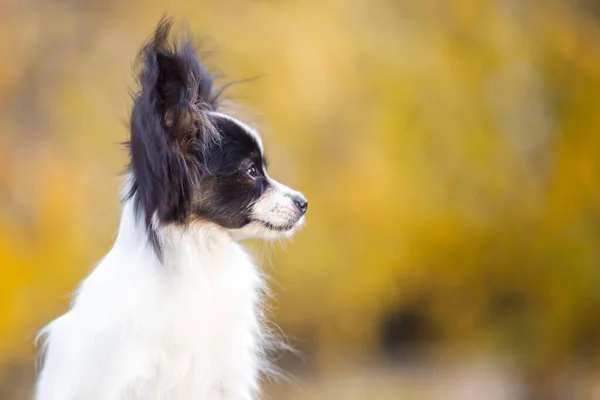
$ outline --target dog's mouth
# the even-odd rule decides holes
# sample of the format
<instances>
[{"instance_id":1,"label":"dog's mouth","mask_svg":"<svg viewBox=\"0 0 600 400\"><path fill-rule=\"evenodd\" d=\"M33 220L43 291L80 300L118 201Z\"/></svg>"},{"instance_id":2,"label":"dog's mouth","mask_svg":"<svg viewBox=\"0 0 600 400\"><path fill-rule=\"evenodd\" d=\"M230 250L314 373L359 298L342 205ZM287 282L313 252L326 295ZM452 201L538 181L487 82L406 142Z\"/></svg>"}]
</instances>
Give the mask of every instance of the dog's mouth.
<instances>
[{"instance_id":1,"label":"dog's mouth","mask_svg":"<svg viewBox=\"0 0 600 400\"><path fill-rule=\"evenodd\" d=\"M257 219L253 222L258 222L266 228L273 231L281 232L285 232L290 231L295 228L298 221L296 221L292 223L284 225L276 225L267 221Z\"/></svg>"}]
</instances>

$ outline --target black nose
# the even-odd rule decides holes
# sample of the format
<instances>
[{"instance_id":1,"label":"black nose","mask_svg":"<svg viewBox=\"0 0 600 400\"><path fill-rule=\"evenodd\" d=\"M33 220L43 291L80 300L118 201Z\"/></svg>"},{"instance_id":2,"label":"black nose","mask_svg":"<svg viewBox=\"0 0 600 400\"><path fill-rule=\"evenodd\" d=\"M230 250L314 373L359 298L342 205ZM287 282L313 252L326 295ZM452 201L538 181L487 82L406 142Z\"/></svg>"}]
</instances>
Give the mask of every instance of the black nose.
<instances>
[{"instance_id":1,"label":"black nose","mask_svg":"<svg viewBox=\"0 0 600 400\"><path fill-rule=\"evenodd\" d=\"M293 200L296 205L297 205L303 215L306 212L308 203L307 199L301 194L297 194L293 196Z\"/></svg>"}]
</instances>

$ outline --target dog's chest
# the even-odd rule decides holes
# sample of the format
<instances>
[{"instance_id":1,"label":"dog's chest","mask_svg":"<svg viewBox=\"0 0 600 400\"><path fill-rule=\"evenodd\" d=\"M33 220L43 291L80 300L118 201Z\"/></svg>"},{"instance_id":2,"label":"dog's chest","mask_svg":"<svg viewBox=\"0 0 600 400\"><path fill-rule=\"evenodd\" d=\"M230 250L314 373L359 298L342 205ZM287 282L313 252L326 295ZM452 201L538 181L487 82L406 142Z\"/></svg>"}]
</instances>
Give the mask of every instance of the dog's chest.
<instances>
[{"instance_id":1,"label":"dog's chest","mask_svg":"<svg viewBox=\"0 0 600 400\"><path fill-rule=\"evenodd\" d=\"M177 277L172 287L162 288L165 292L162 297L166 307L162 308L162 314L157 331L161 333L156 337L167 346L171 345L185 352L193 350L204 358L214 358L213 366L220 360L226 359L228 350L235 348L241 351L245 341L239 339L256 332L257 326L256 306L258 293L257 278L249 269L249 265L238 265L233 266L224 264L211 266L211 271L200 278L193 277Z\"/></svg>"},{"instance_id":2,"label":"dog's chest","mask_svg":"<svg viewBox=\"0 0 600 400\"><path fill-rule=\"evenodd\" d=\"M111 310L110 340L106 339L106 329L99 329L94 340L107 345L98 356L110 368L104 369L108 381L113 381L127 393L136 392L144 399L215 399L230 398L219 391L233 382L247 388L254 383L258 373L261 336L258 305L262 281L256 268L241 249L234 247L208 256L198 257L183 253L175 265L159 267L152 275L141 274L133 268L130 273L120 274L119 283L114 286L107 308ZM104 280L101 272L84 285L79 304L83 309L88 298L98 298L93 292L99 287L105 294L114 272L109 272Z\"/></svg>"},{"instance_id":3,"label":"dog's chest","mask_svg":"<svg viewBox=\"0 0 600 400\"><path fill-rule=\"evenodd\" d=\"M238 254L225 257L216 257L211 260L212 264L200 274L192 274L172 277L168 282L163 282L162 293L156 299L164 304L156 304L158 313L148 314L156 328L156 335L152 335L156 351L154 361L159 381L164 381L165 385L179 381L181 387L195 386L194 391L214 390L214 388L201 388L196 386L209 382L218 382L233 374L242 359L247 359L246 365L251 368L258 349L258 341L260 326L257 315L257 308L260 280L253 266L245 257Z\"/></svg>"}]
</instances>

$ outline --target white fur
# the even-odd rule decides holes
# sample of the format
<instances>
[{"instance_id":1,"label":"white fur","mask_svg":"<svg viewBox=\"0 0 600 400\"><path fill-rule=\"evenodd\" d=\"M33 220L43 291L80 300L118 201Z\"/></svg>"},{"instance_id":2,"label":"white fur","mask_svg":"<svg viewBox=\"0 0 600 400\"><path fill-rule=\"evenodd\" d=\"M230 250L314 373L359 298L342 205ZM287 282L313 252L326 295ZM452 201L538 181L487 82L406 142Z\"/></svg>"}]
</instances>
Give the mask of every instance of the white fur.
<instances>
[{"instance_id":1,"label":"white fur","mask_svg":"<svg viewBox=\"0 0 600 400\"><path fill-rule=\"evenodd\" d=\"M256 219L268 222L275 226L284 227L289 226L293 226L301 215L300 211L293 201L293 197L301 194L284 185L272 179L267 175L266 177L269 181L269 187L266 192L254 205L252 211L252 217Z\"/></svg>"},{"instance_id":2,"label":"white fur","mask_svg":"<svg viewBox=\"0 0 600 400\"><path fill-rule=\"evenodd\" d=\"M260 238L268 240L272 240L283 237L291 237L304 223L304 218L295 204L292 197L300 193L276 181L265 174L269 182L269 188L252 207L252 218L256 220L240 229L231 230L230 233L234 240L239 240L249 238ZM266 222L276 227L290 227L281 231L266 229L263 223L257 221Z\"/></svg>"},{"instance_id":3,"label":"white fur","mask_svg":"<svg viewBox=\"0 0 600 400\"><path fill-rule=\"evenodd\" d=\"M119 232L114 246L79 287L70 310L43 329L45 361L37 383L35 400L252 400L258 398L260 373L266 368L263 353L265 334L262 330L260 304L264 283L259 272L243 249L232 238L230 233L210 223L183 228L163 227L159 230L163 245L163 264L159 262L147 240L145 229L134 213L132 201L124 204Z\"/></svg>"}]
</instances>

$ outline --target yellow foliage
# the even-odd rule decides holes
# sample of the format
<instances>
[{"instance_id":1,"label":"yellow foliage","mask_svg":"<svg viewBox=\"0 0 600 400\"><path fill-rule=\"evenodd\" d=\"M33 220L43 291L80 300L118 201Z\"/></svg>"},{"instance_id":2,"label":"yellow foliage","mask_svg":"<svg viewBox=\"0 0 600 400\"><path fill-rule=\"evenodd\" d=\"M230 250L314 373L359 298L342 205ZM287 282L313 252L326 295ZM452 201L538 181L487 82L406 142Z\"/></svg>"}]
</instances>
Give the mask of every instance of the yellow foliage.
<instances>
[{"instance_id":1,"label":"yellow foliage","mask_svg":"<svg viewBox=\"0 0 600 400\"><path fill-rule=\"evenodd\" d=\"M264 78L233 88L231 98L244 104L264 134L273 175L303 191L311 202L307 227L289 244L255 248L268 273L275 278L276 320L290 337L299 338L311 355L327 357L341 352L378 354L384 318L419 303L442 344L470 342L512 352L526 368L560 365L582 352L592 358L600 354L600 195L600 95L600 17L564 1L433 1L281 1L163 2L138 0L125 4L92 2L85 6L48 2L38 6L6 6L4 33L13 39L1 52L0 81L0 331L0 365L31 358L34 332L67 306L69 292L111 245L118 217L118 173L125 168L127 152L116 144L127 139L128 88L132 88L131 65L140 46L164 11L186 19L194 31L211 35L202 42L216 53L208 60L228 76L240 78L264 74Z\"/></svg>"}]
</instances>

